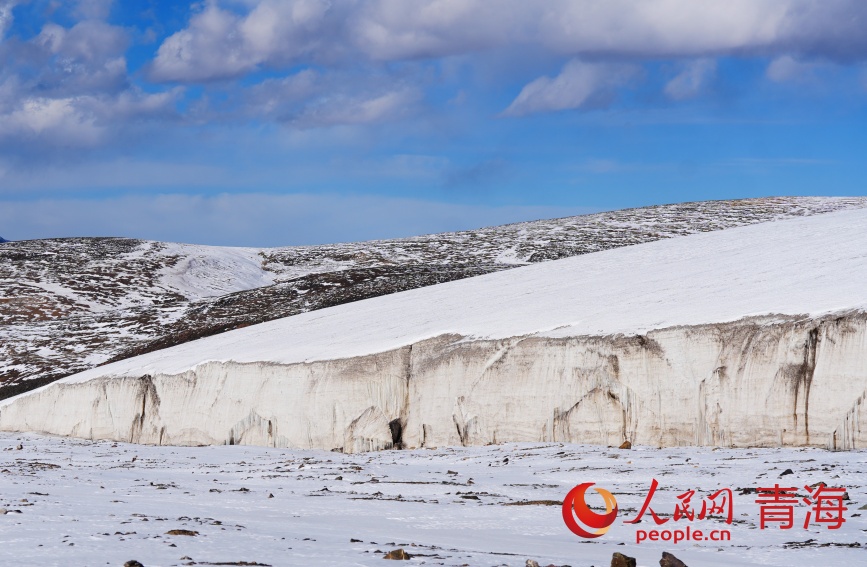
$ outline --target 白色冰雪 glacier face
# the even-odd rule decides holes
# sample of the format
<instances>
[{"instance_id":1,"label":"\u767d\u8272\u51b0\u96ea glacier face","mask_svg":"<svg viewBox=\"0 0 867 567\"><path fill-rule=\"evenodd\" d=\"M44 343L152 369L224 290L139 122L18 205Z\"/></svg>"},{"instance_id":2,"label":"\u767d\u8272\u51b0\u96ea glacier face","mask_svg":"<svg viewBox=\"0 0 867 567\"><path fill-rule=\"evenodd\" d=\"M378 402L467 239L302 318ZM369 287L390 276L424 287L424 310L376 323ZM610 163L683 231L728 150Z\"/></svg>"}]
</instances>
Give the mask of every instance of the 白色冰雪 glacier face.
<instances>
[{"instance_id":1,"label":"\u767d\u8272\u51b0\u96ea glacier face","mask_svg":"<svg viewBox=\"0 0 867 567\"><path fill-rule=\"evenodd\" d=\"M404 446L474 445L510 441L558 441L615 444L758 446L805 445L844 449L865 447L867 435L861 428L867 384L867 211L857 209L671 239L559 260L362 301L264 323L95 368L1 403L0 429L161 444L246 444L355 451Z\"/></svg>"}]
</instances>

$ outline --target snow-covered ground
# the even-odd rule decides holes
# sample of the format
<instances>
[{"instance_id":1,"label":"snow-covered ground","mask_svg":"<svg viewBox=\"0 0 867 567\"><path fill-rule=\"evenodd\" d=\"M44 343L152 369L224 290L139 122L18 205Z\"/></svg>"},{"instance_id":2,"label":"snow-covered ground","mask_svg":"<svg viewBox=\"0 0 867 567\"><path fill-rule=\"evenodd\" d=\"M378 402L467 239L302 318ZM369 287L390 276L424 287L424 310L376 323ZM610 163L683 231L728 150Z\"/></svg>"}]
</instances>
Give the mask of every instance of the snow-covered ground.
<instances>
[{"instance_id":1,"label":"snow-covered ground","mask_svg":"<svg viewBox=\"0 0 867 567\"><path fill-rule=\"evenodd\" d=\"M715 450L700 448L653 449L641 447L631 450L560 444L509 444L486 447L382 452L354 455L317 451L295 451L235 446L184 448L142 446L0 433L0 503L8 513L0 516L0 564L22 566L118 566L133 558L147 567L183 565L381 565L384 553L401 547L414 556L407 565L524 566L528 558L541 564L607 567L614 551L638 558L638 566L655 566L666 550L692 567L864 565L867 553L867 453L802 449ZM733 524L709 519L691 522L692 529L730 529L731 542L636 542L637 530L657 527L646 517L640 525L624 524L638 513L653 477L661 483L650 508L668 518L680 494L694 489L693 507L718 488L733 488ZM761 531L755 495L739 489L781 485L802 488L820 482L848 489L844 525L835 531L820 525L802 528L807 504L795 505L795 527L782 531L776 524ZM613 492L621 510L609 533L595 540L580 539L565 528L559 504L574 485L590 481ZM661 527L685 529L687 521L681 520ZM170 530L189 530L196 535L167 535Z\"/></svg>"}]
</instances>

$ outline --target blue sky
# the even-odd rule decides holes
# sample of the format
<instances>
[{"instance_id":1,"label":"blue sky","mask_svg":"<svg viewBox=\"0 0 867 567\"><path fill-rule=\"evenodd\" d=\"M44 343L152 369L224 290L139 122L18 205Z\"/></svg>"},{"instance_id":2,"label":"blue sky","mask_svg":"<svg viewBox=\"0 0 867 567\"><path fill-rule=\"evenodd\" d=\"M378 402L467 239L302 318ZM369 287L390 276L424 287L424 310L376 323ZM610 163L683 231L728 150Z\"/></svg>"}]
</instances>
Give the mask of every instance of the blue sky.
<instances>
[{"instance_id":1,"label":"blue sky","mask_svg":"<svg viewBox=\"0 0 867 567\"><path fill-rule=\"evenodd\" d=\"M646 0L502 1L470 0L207 0L203 2L0 0L0 235L10 239L89 235L113 235L214 244L287 245L393 237L659 203L779 195L864 195L867 118L867 4L858 0Z\"/></svg>"}]
</instances>

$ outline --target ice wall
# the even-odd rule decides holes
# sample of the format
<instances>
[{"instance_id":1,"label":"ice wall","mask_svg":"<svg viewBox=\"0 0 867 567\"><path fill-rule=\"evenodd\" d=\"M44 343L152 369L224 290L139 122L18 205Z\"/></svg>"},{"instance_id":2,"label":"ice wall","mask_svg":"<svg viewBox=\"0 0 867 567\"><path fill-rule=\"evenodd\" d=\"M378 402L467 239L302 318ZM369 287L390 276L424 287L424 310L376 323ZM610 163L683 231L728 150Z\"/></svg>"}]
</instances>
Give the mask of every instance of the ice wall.
<instances>
[{"instance_id":1,"label":"ice wall","mask_svg":"<svg viewBox=\"0 0 867 567\"><path fill-rule=\"evenodd\" d=\"M730 323L666 328L634 336L524 337L496 340L471 340L448 334L387 352L347 359L296 364L211 362L179 374L94 378L83 382L57 383L9 401L0 411L0 429L154 444L246 444L299 448L338 449L349 452L390 448L482 444L513 441L551 441L619 445L622 441L659 446L695 445L730 446L823 446L835 449L867 448L867 372L867 314L849 313L821 318L752 318Z\"/></svg>"}]
</instances>

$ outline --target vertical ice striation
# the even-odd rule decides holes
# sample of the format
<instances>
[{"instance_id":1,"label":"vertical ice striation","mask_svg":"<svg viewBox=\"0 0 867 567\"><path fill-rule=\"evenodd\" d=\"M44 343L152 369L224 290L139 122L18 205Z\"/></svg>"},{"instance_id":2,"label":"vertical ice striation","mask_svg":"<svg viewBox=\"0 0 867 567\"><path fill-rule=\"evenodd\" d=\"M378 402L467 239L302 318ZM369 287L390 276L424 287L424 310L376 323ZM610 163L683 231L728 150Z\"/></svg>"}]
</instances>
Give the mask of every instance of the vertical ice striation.
<instances>
[{"instance_id":1,"label":"vertical ice striation","mask_svg":"<svg viewBox=\"0 0 867 567\"><path fill-rule=\"evenodd\" d=\"M867 431L860 430L867 394L867 317L862 312L821 318L752 318L724 324L673 327L638 335L588 336L557 338L529 336L498 340L469 340L453 335L439 336L388 352L339 360L293 364L210 362L183 373L97 378L81 382L57 383L15 399L0 408L0 429L154 444L244 444L354 452L394 448L484 444L514 441L553 441L616 445L624 441L657 446L704 445L734 447L767 446L826 446L835 450L867 447Z\"/></svg>"}]
</instances>

